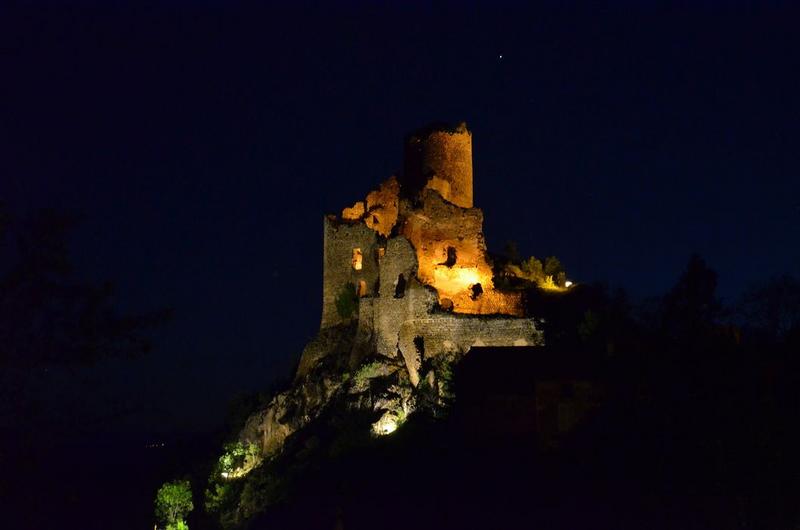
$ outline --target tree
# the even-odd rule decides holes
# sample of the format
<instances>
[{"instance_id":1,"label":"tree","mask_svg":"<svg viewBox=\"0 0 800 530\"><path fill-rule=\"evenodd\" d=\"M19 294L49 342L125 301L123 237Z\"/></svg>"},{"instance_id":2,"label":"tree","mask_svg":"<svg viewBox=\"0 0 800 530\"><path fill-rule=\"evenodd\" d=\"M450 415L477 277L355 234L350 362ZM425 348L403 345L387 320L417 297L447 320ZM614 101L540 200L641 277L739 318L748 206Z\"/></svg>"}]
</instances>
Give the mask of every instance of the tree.
<instances>
[{"instance_id":1,"label":"tree","mask_svg":"<svg viewBox=\"0 0 800 530\"><path fill-rule=\"evenodd\" d=\"M107 358L132 358L148 352L151 346L143 331L166 320L170 312L161 311L140 315L124 315L115 310L113 302L114 288L109 282L94 284L75 280L68 252L67 238L78 222L77 216L51 210L38 212L25 222L15 223L0 210L0 263L5 266L0 269L0 368L30 369L45 366L76 367L90 365Z\"/></svg>"},{"instance_id":2,"label":"tree","mask_svg":"<svg viewBox=\"0 0 800 530\"><path fill-rule=\"evenodd\" d=\"M522 271L528 275L528 277L538 281L544 277L543 267L542 262L532 255L531 257L521 263L520 267Z\"/></svg>"},{"instance_id":3,"label":"tree","mask_svg":"<svg viewBox=\"0 0 800 530\"><path fill-rule=\"evenodd\" d=\"M689 344L696 344L696 340L708 336L721 314L721 304L715 294L717 283L717 273L709 267L701 257L695 254L691 256L685 270L674 287L664 296L661 306L661 331L674 340Z\"/></svg>"},{"instance_id":4,"label":"tree","mask_svg":"<svg viewBox=\"0 0 800 530\"><path fill-rule=\"evenodd\" d=\"M192 494L190 484L188 480L177 480L163 484L157 493L155 501L155 512L157 520L166 525L166 529L179 529L188 528L184 519L194 507L192 499Z\"/></svg>"},{"instance_id":5,"label":"tree","mask_svg":"<svg viewBox=\"0 0 800 530\"><path fill-rule=\"evenodd\" d=\"M769 341L778 342L785 339L794 331L800 330L800 282L790 276L786 275L777 278L773 278L762 284L751 288L742 296L737 309L745 325L753 329Z\"/></svg>"},{"instance_id":6,"label":"tree","mask_svg":"<svg viewBox=\"0 0 800 530\"><path fill-rule=\"evenodd\" d=\"M0 203L0 446L3 450L28 451L59 438L55 436L41 437L43 427L52 432L60 430L71 435L129 413L131 406L116 401L93 398L91 407L82 408L89 402L76 394L94 383L83 368L114 358L130 359L146 354L151 347L148 331L169 319L169 310L135 315L120 312L115 303L113 286L108 282L89 282L74 273L67 240L79 221L78 216L55 210L42 210L24 218L11 217Z\"/></svg>"},{"instance_id":7,"label":"tree","mask_svg":"<svg viewBox=\"0 0 800 530\"><path fill-rule=\"evenodd\" d=\"M545 259L544 264L543 270L545 275L549 276L556 277L558 273L563 271L563 268L559 260L554 256L550 256Z\"/></svg>"}]
</instances>

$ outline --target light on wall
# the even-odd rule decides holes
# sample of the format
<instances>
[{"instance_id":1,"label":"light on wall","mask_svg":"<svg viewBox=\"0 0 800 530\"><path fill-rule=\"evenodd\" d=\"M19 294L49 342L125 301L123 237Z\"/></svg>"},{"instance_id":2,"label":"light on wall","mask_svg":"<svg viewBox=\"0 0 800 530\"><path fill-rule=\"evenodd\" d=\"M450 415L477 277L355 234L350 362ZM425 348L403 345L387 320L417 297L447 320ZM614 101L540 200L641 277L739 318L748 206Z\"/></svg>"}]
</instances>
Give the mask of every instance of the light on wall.
<instances>
[{"instance_id":1,"label":"light on wall","mask_svg":"<svg viewBox=\"0 0 800 530\"><path fill-rule=\"evenodd\" d=\"M362 270L362 254L360 248L354 248L352 255L352 265L355 270Z\"/></svg>"},{"instance_id":2,"label":"light on wall","mask_svg":"<svg viewBox=\"0 0 800 530\"><path fill-rule=\"evenodd\" d=\"M463 292L472 285L479 283L484 280L481 276L477 268L473 267L469 268L465 268L455 267L451 268L444 266L436 266L434 269L434 284L436 288L445 293L456 293Z\"/></svg>"}]
</instances>

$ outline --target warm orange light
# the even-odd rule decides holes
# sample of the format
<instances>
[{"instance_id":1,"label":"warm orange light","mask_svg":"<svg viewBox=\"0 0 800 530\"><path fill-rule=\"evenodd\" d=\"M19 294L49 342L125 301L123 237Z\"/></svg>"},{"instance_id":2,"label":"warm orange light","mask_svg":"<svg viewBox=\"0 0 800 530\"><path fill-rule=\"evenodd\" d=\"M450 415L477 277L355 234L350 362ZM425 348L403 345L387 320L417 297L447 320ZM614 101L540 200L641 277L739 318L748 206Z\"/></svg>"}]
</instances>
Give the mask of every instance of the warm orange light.
<instances>
[{"instance_id":1,"label":"warm orange light","mask_svg":"<svg viewBox=\"0 0 800 530\"><path fill-rule=\"evenodd\" d=\"M434 275L434 285L441 293L450 294L455 294L464 292L473 285L487 280L486 278L482 278L477 267L464 268L456 267L436 266L433 271Z\"/></svg>"},{"instance_id":2,"label":"warm orange light","mask_svg":"<svg viewBox=\"0 0 800 530\"><path fill-rule=\"evenodd\" d=\"M362 254L360 248L354 248L352 256L352 265L355 270L362 270Z\"/></svg>"}]
</instances>

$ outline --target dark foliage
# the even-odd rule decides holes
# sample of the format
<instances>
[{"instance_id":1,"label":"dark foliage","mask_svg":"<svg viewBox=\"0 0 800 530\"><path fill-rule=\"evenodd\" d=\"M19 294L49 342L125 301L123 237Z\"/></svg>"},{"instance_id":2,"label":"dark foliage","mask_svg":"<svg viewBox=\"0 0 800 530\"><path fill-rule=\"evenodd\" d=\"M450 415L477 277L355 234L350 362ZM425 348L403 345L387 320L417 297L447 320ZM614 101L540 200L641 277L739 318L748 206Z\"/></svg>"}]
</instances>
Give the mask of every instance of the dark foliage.
<instances>
[{"instance_id":1,"label":"dark foliage","mask_svg":"<svg viewBox=\"0 0 800 530\"><path fill-rule=\"evenodd\" d=\"M660 299L648 318L642 318L621 291L611 293L603 286L579 286L566 295L538 294L528 300L545 321L549 349L570 358L565 368L583 376L588 369L603 380L609 391L602 407L563 439L557 450L541 450L535 435L498 433L487 425L470 425L469 396L495 392L509 399L520 388L533 387L534 369L503 365L504 358L476 370L479 382L455 378L456 399L451 414L436 419L418 414L393 435L332 456L324 451L293 472L291 492L253 521L252 528L579 528L794 528L800 516L795 500L800 493L800 436L795 425L800 410L796 323L786 329L772 325L774 318L752 329L773 329L773 333L744 334L724 318L726 314L715 295L716 274L700 259L693 256L673 289ZM784 278L778 301L766 299L757 304L764 315L797 314L790 283ZM776 282L769 282L756 293L776 292Z\"/></svg>"},{"instance_id":2,"label":"dark foliage","mask_svg":"<svg viewBox=\"0 0 800 530\"><path fill-rule=\"evenodd\" d=\"M359 301L355 285L349 281L341 288L335 300L337 312L342 319L351 319L358 309Z\"/></svg>"},{"instance_id":3,"label":"dark foliage","mask_svg":"<svg viewBox=\"0 0 800 530\"><path fill-rule=\"evenodd\" d=\"M1 227L3 267L0 271L0 367L29 368L50 365L75 367L90 365L102 359L135 357L150 351L151 345L144 331L169 319L168 310L138 315L120 314L113 305L113 286L109 283L88 283L75 277L69 257L67 240L78 219L74 215L48 210L39 213L15 226L6 218Z\"/></svg>"},{"instance_id":4,"label":"dark foliage","mask_svg":"<svg viewBox=\"0 0 800 530\"><path fill-rule=\"evenodd\" d=\"M742 297L736 309L738 322L759 340L777 344L783 341L791 340L791 335L797 333L800 328L800 282L789 276L782 276L777 278L773 278L761 285L751 287Z\"/></svg>"},{"instance_id":5,"label":"dark foliage","mask_svg":"<svg viewBox=\"0 0 800 530\"><path fill-rule=\"evenodd\" d=\"M169 319L171 313L165 309L135 316L118 311L111 283L87 281L74 271L68 250L69 239L79 220L77 216L52 210L41 211L24 220L11 218L0 209L0 466L4 470L0 485L0 497L16 506L14 511L6 514L7 526L18 528L68 527L60 519L73 515L78 506L114 506L114 500L88 502L89 491L98 496L97 484L87 483L91 473L101 474L94 459L105 459L107 468L114 460L106 455L112 449L90 435L139 409L121 400L112 399L98 391L98 380L87 374L88 369L106 360L137 358L151 350L151 331ZM143 459L141 440L135 447L125 446L125 450ZM99 507L95 516L101 519L109 514ZM129 494L127 487L122 487L120 495Z\"/></svg>"}]
</instances>

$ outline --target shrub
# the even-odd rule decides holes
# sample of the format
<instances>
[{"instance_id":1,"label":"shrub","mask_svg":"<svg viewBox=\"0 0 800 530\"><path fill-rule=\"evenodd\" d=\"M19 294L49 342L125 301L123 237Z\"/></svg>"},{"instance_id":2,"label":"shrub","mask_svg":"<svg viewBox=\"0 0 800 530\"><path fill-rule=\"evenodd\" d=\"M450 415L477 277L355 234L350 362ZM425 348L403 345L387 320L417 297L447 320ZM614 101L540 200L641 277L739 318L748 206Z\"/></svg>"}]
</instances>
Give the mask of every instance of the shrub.
<instances>
[{"instance_id":1,"label":"shrub","mask_svg":"<svg viewBox=\"0 0 800 530\"><path fill-rule=\"evenodd\" d=\"M542 262L534 257L532 256L528 259L523 261L520 265L520 269L531 279L537 280L543 277L544 274Z\"/></svg>"},{"instance_id":2,"label":"shrub","mask_svg":"<svg viewBox=\"0 0 800 530\"><path fill-rule=\"evenodd\" d=\"M224 450L218 461L217 472L224 478L234 478L244 475L260 463L261 459L260 449L256 444L252 443L243 444L242 442L233 442L225 445Z\"/></svg>"},{"instance_id":3,"label":"shrub","mask_svg":"<svg viewBox=\"0 0 800 530\"><path fill-rule=\"evenodd\" d=\"M558 273L562 272L563 268L559 260L554 256L550 256L545 259L544 266L543 270L545 275L550 276L557 277Z\"/></svg>"},{"instance_id":4,"label":"shrub","mask_svg":"<svg viewBox=\"0 0 800 530\"><path fill-rule=\"evenodd\" d=\"M342 319L347 319L351 318L358 308L359 303L359 299L356 293L355 285L350 282L344 285L337 296L335 301L337 312Z\"/></svg>"}]
</instances>

